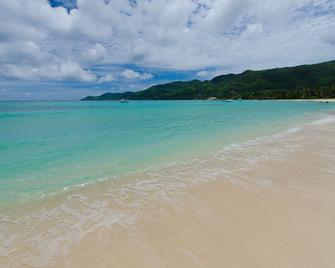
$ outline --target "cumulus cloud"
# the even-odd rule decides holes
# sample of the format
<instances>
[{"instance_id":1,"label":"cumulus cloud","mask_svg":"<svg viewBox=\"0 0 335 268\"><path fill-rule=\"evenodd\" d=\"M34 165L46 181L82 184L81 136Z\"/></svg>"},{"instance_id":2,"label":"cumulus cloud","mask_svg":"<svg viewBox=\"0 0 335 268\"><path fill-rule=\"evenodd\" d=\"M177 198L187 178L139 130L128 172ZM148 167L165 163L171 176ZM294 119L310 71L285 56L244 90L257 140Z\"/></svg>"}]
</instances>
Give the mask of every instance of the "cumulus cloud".
<instances>
[{"instance_id":1,"label":"cumulus cloud","mask_svg":"<svg viewBox=\"0 0 335 268\"><path fill-rule=\"evenodd\" d=\"M98 80L99 83L103 83L110 82L115 80L115 78L113 74L106 74L108 75L101 76Z\"/></svg>"},{"instance_id":2,"label":"cumulus cloud","mask_svg":"<svg viewBox=\"0 0 335 268\"><path fill-rule=\"evenodd\" d=\"M135 79L148 80L153 78L153 75L149 73L140 73L130 69L125 69L121 74L122 77L126 79Z\"/></svg>"},{"instance_id":3,"label":"cumulus cloud","mask_svg":"<svg viewBox=\"0 0 335 268\"><path fill-rule=\"evenodd\" d=\"M82 52L82 60L87 64L92 64L101 62L106 58L107 52L106 54L106 49L100 44L96 43L94 46Z\"/></svg>"},{"instance_id":4,"label":"cumulus cloud","mask_svg":"<svg viewBox=\"0 0 335 268\"><path fill-rule=\"evenodd\" d=\"M46 81L50 80L55 81L67 81L88 82L92 82L96 80L96 76L93 74L85 70L77 63L68 61L57 64L45 64L41 66L34 66L36 67L21 65L7 64L0 66L0 73L3 77L20 79L23 80L37 80Z\"/></svg>"},{"instance_id":5,"label":"cumulus cloud","mask_svg":"<svg viewBox=\"0 0 335 268\"><path fill-rule=\"evenodd\" d=\"M93 0L0 0L0 80L14 79L53 81L72 81L101 83L140 80L144 81L156 78L150 73L169 71L192 71L199 77L208 77L217 70L228 72L312 63L333 59L335 46L333 30L335 26L335 4L333 0L286 0L280 1L258 0L157 0L153 1ZM124 66L137 66L135 71ZM207 73L195 70L214 70Z\"/></svg>"}]
</instances>

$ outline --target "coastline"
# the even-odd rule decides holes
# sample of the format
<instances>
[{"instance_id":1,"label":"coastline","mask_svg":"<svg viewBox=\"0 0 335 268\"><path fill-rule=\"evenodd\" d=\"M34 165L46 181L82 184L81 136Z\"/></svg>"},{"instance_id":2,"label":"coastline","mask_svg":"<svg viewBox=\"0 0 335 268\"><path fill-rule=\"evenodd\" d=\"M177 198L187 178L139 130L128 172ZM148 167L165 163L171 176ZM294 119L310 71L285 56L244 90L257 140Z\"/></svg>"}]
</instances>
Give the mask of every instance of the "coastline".
<instances>
[{"instance_id":1,"label":"coastline","mask_svg":"<svg viewBox=\"0 0 335 268\"><path fill-rule=\"evenodd\" d=\"M313 102L328 103L335 103L335 98L330 98L332 99L294 99L280 100L283 101L294 101L301 102L299 101L306 102Z\"/></svg>"},{"instance_id":2,"label":"coastline","mask_svg":"<svg viewBox=\"0 0 335 268\"><path fill-rule=\"evenodd\" d=\"M3 0L0 5L0 226L0 268L335 268L335 0L258 1L192 0L99 0Z\"/></svg>"},{"instance_id":3,"label":"coastline","mask_svg":"<svg viewBox=\"0 0 335 268\"><path fill-rule=\"evenodd\" d=\"M3 235L8 232L20 234L23 223L32 227L31 231L8 238L0 254L0 264L10 267L22 266L33 267L138 267L138 263L146 267L305 267L333 267L332 253L335 249L335 236L332 229L335 223L335 196L331 189L335 189L334 175L335 123L334 114L310 124L239 145L232 145L231 150L227 149L206 160L201 159L176 169L167 168L158 180L141 181L119 192L106 182L82 189L72 196L52 198L41 207L32 206L26 211L20 211L29 216L21 218L16 227L13 221L7 229L2 227ZM158 174L151 174L155 179Z\"/></svg>"},{"instance_id":4,"label":"coastline","mask_svg":"<svg viewBox=\"0 0 335 268\"><path fill-rule=\"evenodd\" d=\"M113 232L103 230L98 234L91 234L73 250L70 258L59 262L53 267L61 267L66 264L90 267L97 264L102 267L136 267L140 264L146 267L334 267L335 234L333 228L335 221L334 167L335 159L333 154L335 147L334 139L335 127L334 120L316 122L315 124L290 134L284 144L271 142L275 149L269 151L269 154L256 160L243 170L234 173L234 180L214 180L201 185L196 185L187 190L184 197L176 203L157 202L144 207L135 229L126 231L122 225ZM232 163L231 168L239 163Z\"/></svg>"}]
</instances>

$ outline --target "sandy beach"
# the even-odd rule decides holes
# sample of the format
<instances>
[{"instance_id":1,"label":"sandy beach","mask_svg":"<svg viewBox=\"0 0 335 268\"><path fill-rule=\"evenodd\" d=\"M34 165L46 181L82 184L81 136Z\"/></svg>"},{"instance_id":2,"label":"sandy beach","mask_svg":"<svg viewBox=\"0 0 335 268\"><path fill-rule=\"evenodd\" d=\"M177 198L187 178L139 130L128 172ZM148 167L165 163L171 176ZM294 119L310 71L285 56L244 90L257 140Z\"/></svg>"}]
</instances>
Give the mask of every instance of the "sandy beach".
<instances>
[{"instance_id":1,"label":"sandy beach","mask_svg":"<svg viewBox=\"0 0 335 268\"><path fill-rule=\"evenodd\" d=\"M0 0L0 268L335 268L335 0L256 1L250 0L123 0Z\"/></svg>"},{"instance_id":2,"label":"sandy beach","mask_svg":"<svg viewBox=\"0 0 335 268\"><path fill-rule=\"evenodd\" d=\"M209 267L334 267L335 235L334 229L335 221L335 154L335 121L331 119L324 122L319 122L283 136L275 137L263 142L263 148L252 144L249 151L236 153L238 161L230 163L230 169L235 169L231 179L219 179L189 188L180 199L170 202L159 201L143 206L133 228L121 225L112 229L102 229L87 236L78 244L73 247L67 257L57 259L51 267Z\"/></svg>"},{"instance_id":3,"label":"sandy beach","mask_svg":"<svg viewBox=\"0 0 335 268\"><path fill-rule=\"evenodd\" d=\"M290 101L309 101L313 102L328 103L334 103L335 101L335 99L294 99Z\"/></svg>"},{"instance_id":4,"label":"sandy beach","mask_svg":"<svg viewBox=\"0 0 335 268\"><path fill-rule=\"evenodd\" d=\"M49 198L43 203L26 205L2 218L1 232L5 242L0 252L0 267L7 267L286 267L335 267L335 228L335 116L331 114L312 123L273 135L230 146L207 159L198 159L184 165L168 167L158 173L136 174L141 177L138 181L122 187L107 181L82 188L70 195L66 193Z\"/></svg>"}]
</instances>

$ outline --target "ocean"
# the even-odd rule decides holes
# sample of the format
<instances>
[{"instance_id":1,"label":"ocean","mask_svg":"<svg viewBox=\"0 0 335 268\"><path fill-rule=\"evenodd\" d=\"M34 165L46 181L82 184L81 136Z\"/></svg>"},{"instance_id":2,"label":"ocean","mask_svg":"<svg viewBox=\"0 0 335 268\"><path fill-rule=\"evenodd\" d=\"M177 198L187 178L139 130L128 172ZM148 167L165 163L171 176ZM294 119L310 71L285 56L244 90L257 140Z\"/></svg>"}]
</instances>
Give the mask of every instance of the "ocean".
<instances>
[{"instance_id":1,"label":"ocean","mask_svg":"<svg viewBox=\"0 0 335 268\"><path fill-rule=\"evenodd\" d=\"M229 155L250 142L296 129L303 125L326 117L335 109L335 105L331 103L284 101L235 101L231 102L211 101L132 101L128 103L112 102L77 102L0 102L0 241L0 257L9 257L14 248L21 258L12 261L34 266L42 266L49 262L53 257L63 253L73 241L77 242L91 232L102 227L107 228L122 221L125 225L132 222L136 210L145 202L154 202L155 198L169 197L169 202L178 195L179 189L188 185L182 178L190 178L190 182L211 180L212 177L220 177L227 171L234 174L233 166L212 166L220 154ZM27 250L30 246L35 249Z\"/></svg>"},{"instance_id":2,"label":"ocean","mask_svg":"<svg viewBox=\"0 0 335 268\"><path fill-rule=\"evenodd\" d=\"M152 168L158 169L167 165L172 165L219 150L232 143L242 143L248 140L282 131L308 120L317 112L327 112L335 107L331 104L308 102L276 101L236 101L231 103L216 101L134 101L129 103L109 102L0 102L0 204L22 201L33 198L39 198L62 191L68 191L75 187L107 179L117 180L119 176Z\"/></svg>"}]
</instances>

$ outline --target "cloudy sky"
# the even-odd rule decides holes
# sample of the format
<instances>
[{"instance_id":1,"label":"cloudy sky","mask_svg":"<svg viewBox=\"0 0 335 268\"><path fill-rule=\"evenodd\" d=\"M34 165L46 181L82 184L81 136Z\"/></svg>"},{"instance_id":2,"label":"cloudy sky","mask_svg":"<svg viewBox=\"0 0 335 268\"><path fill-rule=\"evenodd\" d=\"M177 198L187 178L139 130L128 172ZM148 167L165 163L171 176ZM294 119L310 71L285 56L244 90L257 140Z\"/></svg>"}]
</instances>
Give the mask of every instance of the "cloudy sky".
<instances>
[{"instance_id":1,"label":"cloudy sky","mask_svg":"<svg viewBox=\"0 0 335 268\"><path fill-rule=\"evenodd\" d=\"M216 75L242 71L246 69L260 69L320 62L335 59L335 0L48 0L0 0L0 100L11 99L76 99L88 95L96 95L108 91L116 92L143 89L151 85L175 80L210 79Z\"/></svg>"}]
</instances>

